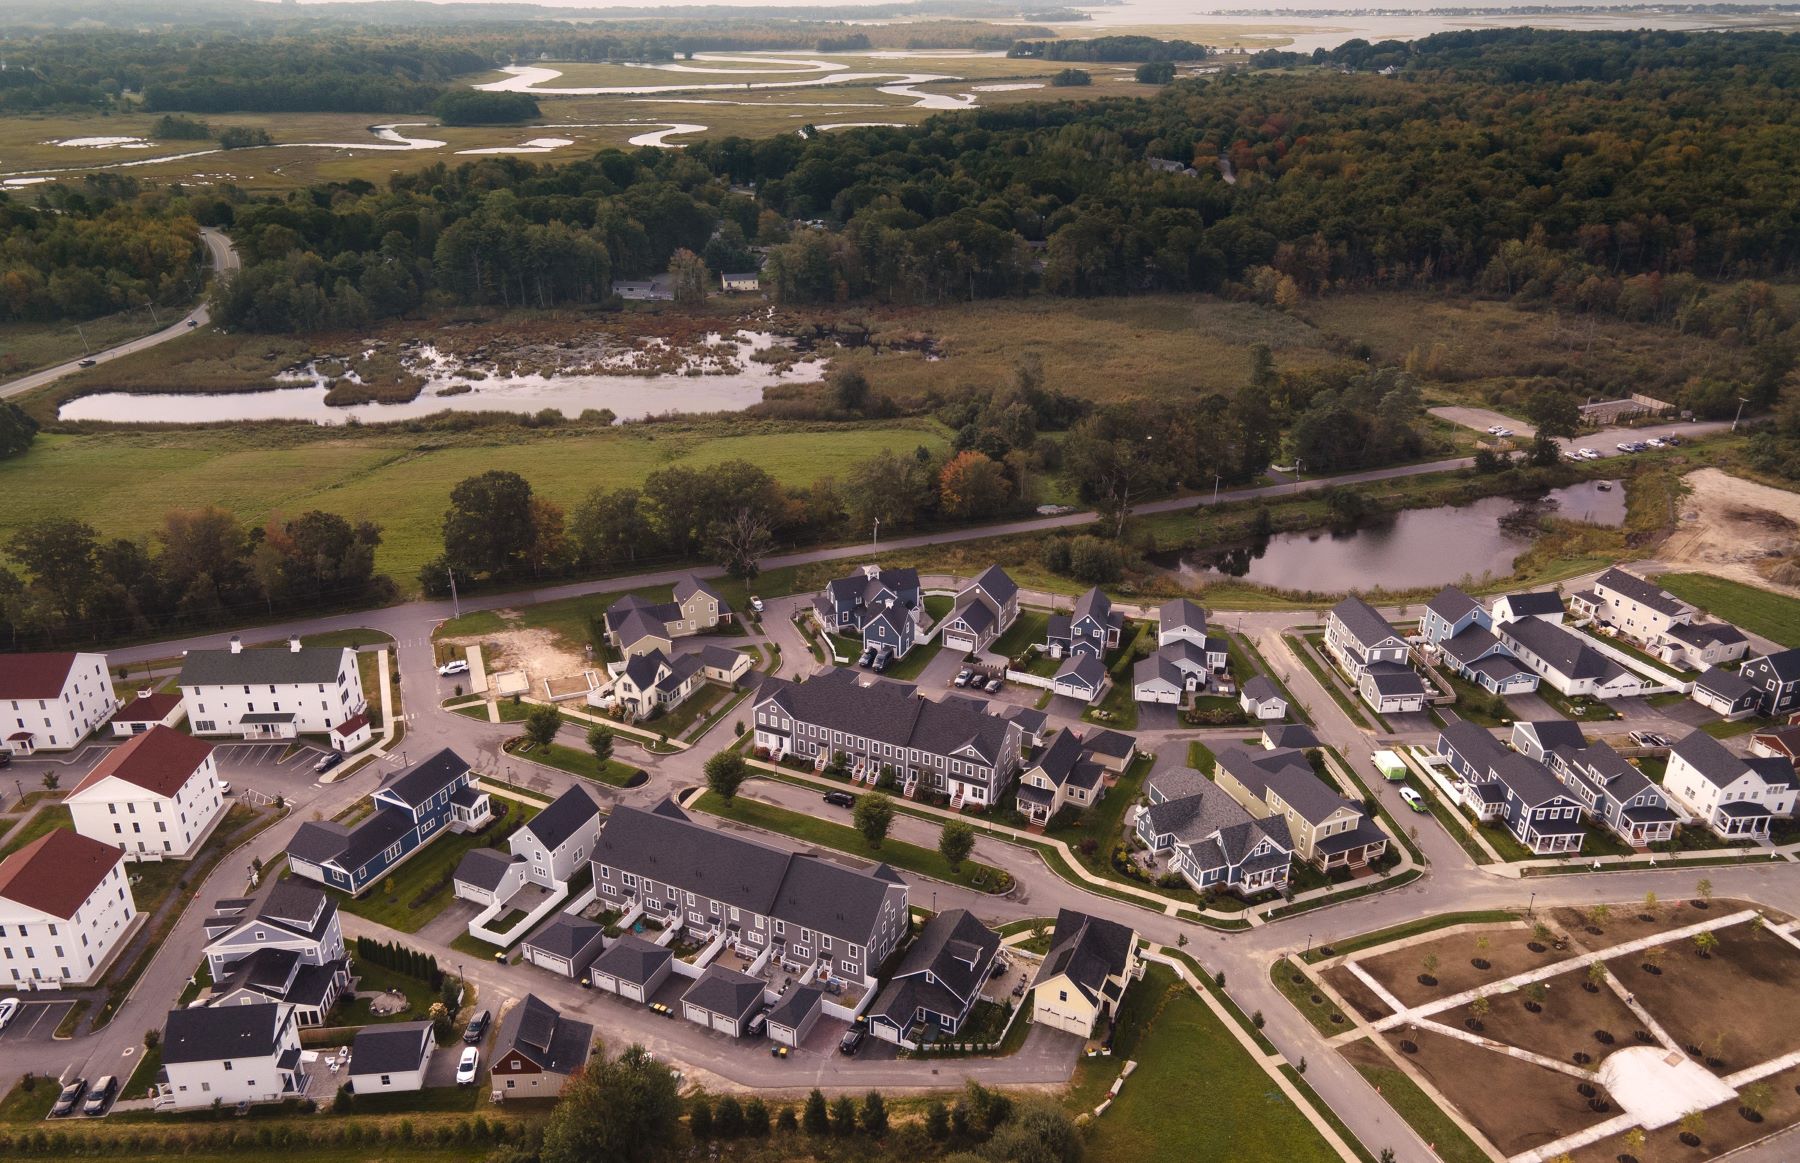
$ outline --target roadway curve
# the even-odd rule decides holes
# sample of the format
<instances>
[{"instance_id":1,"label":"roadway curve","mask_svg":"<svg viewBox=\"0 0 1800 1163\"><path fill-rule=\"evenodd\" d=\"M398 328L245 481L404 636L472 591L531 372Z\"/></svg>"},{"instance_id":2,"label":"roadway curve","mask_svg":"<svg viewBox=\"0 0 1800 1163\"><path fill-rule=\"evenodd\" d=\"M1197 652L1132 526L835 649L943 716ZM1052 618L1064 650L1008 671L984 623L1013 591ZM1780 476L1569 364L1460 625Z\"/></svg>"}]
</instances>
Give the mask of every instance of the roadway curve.
<instances>
[{"instance_id":1,"label":"roadway curve","mask_svg":"<svg viewBox=\"0 0 1800 1163\"><path fill-rule=\"evenodd\" d=\"M195 309L161 330L81 358L100 362L154 347L208 324L210 320L207 306L203 300ZM77 359L37 371L0 386L0 399L20 395L48 385L81 369L82 359ZM239 269L240 262L236 251L224 234L214 228L201 228L201 237L208 250L210 262L215 274Z\"/></svg>"}]
</instances>

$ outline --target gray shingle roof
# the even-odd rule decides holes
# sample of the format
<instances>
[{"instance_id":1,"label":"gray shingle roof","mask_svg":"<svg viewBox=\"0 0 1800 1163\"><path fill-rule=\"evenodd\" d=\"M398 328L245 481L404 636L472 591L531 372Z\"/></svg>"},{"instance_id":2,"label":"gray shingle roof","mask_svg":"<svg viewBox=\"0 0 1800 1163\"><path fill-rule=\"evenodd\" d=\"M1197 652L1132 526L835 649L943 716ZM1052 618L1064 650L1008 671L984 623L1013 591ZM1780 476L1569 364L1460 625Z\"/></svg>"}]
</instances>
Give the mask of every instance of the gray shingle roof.
<instances>
[{"instance_id":1,"label":"gray shingle roof","mask_svg":"<svg viewBox=\"0 0 1800 1163\"><path fill-rule=\"evenodd\" d=\"M1775 652L1750 661L1765 663L1777 680L1783 684L1800 682L1800 646Z\"/></svg>"},{"instance_id":2,"label":"gray shingle roof","mask_svg":"<svg viewBox=\"0 0 1800 1163\"><path fill-rule=\"evenodd\" d=\"M1068 656L1062 663L1054 677L1054 682L1078 685L1089 690L1098 690L1105 680L1106 668L1102 661L1092 654L1081 652Z\"/></svg>"},{"instance_id":3,"label":"gray shingle roof","mask_svg":"<svg viewBox=\"0 0 1800 1163\"><path fill-rule=\"evenodd\" d=\"M1503 641L1510 639L1541 659L1556 672L1571 679L1591 679L1603 683L1613 681L1628 672L1592 646L1581 634L1532 617L1502 625L1501 636Z\"/></svg>"},{"instance_id":4,"label":"gray shingle roof","mask_svg":"<svg viewBox=\"0 0 1800 1163\"><path fill-rule=\"evenodd\" d=\"M423 804L440 791L463 778L470 772L470 765L451 749L444 748L429 758L392 778L377 791L393 795L414 808Z\"/></svg>"},{"instance_id":5,"label":"gray shingle roof","mask_svg":"<svg viewBox=\"0 0 1800 1163\"><path fill-rule=\"evenodd\" d=\"M1314 825L1341 809L1359 809L1317 776L1304 752L1290 749L1254 752L1232 745L1220 751L1217 756L1219 767L1233 776L1253 795L1266 803L1267 792L1271 790Z\"/></svg>"},{"instance_id":6,"label":"gray shingle roof","mask_svg":"<svg viewBox=\"0 0 1800 1163\"><path fill-rule=\"evenodd\" d=\"M1516 617L1535 617L1543 615L1562 614L1564 609L1560 595L1550 589L1549 590L1523 591L1505 595L1505 600Z\"/></svg>"},{"instance_id":7,"label":"gray shingle roof","mask_svg":"<svg viewBox=\"0 0 1800 1163\"><path fill-rule=\"evenodd\" d=\"M187 1008L169 1011L162 1041L162 1059L165 1064L216 1061L228 1058L238 1059L269 1056L277 1046L276 1031L281 1006L273 1002L231 1006Z\"/></svg>"},{"instance_id":8,"label":"gray shingle roof","mask_svg":"<svg viewBox=\"0 0 1800 1163\"><path fill-rule=\"evenodd\" d=\"M1048 980L1060 974L1064 975L1093 1002L1099 1002L1107 978L1122 975L1129 966L1135 935L1132 929L1122 924L1062 908L1058 915L1049 950L1042 963L1034 984Z\"/></svg>"},{"instance_id":9,"label":"gray shingle roof","mask_svg":"<svg viewBox=\"0 0 1800 1163\"><path fill-rule=\"evenodd\" d=\"M682 996L684 1004L695 1005L712 1013L742 1021L754 1015L763 1005L764 983L759 979L715 963L707 968L696 982Z\"/></svg>"},{"instance_id":10,"label":"gray shingle roof","mask_svg":"<svg viewBox=\"0 0 1800 1163\"><path fill-rule=\"evenodd\" d=\"M1184 687L1184 673L1170 659L1158 653L1146 657L1138 661L1133 668L1133 686L1141 686L1159 679L1173 686L1179 691Z\"/></svg>"},{"instance_id":11,"label":"gray shingle roof","mask_svg":"<svg viewBox=\"0 0 1800 1163\"><path fill-rule=\"evenodd\" d=\"M595 973L605 973L620 980L643 986L666 964L673 960L673 953L667 948L631 934L624 934L608 947L595 961L592 967Z\"/></svg>"},{"instance_id":12,"label":"gray shingle roof","mask_svg":"<svg viewBox=\"0 0 1800 1163\"><path fill-rule=\"evenodd\" d=\"M991 565L975 579L970 588L979 588L1003 607L1018 593L1018 587L1006 572L997 565ZM968 593L967 587L962 593Z\"/></svg>"},{"instance_id":13,"label":"gray shingle roof","mask_svg":"<svg viewBox=\"0 0 1800 1163\"><path fill-rule=\"evenodd\" d=\"M352 1076L401 1073L419 1069L425 1060L432 1038L432 1027L430 1022L413 1022L362 1028L354 1036L349 1072Z\"/></svg>"},{"instance_id":14,"label":"gray shingle roof","mask_svg":"<svg viewBox=\"0 0 1800 1163\"><path fill-rule=\"evenodd\" d=\"M1744 757L1733 754L1722 743L1700 730L1696 730L1673 745L1672 754L1681 757L1704 778L1718 787L1726 787L1747 773L1754 773L1766 783L1775 786L1785 786L1793 781L1794 773L1787 761L1778 757Z\"/></svg>"},{"instance_id":15,"label":"gray shingle roof","mask_svg":"<svg viewBox=\"0 0 1800 1163\"><path fill-rule=\"evenodd\" d=\"M1449 623L1454 623L1468 614L1481 608L1480 603L1459 588L1448 585L1427 603L1427 608Z\"/></svg>"},{"instance_id":16,"label":"gray shingle roof","mask_svg":"<svg viewBox=\"0 0 1800 1163\"><path fill-rule=\"evenodd\" d=\"M1702 673L1695 681L1697 687L1735 704L1750 698L1756 694L1756 688L1738 673L1715 667Z\"/></svg>"},{"instance_id":17,"label":"gray shingle roof","mask_svg":"<svg viewBox=\"0 0 1800 1163\"><path fill-rule=\"evenodd\" d=\"M1094 754L1116 759L1125 759L1131 756L1136 748L1136 740L1131 736L1121 732L1109 729L1104 729L1085 736L1083 742L1086 750Z\"/></svg>"},{"instance_id":18,"label":"gray shingle roof","mask_svg":"<svg viewBox=\"0 0 1800 1163\"><path fill-rule=\"evenodd\" d=\"M585 1064L591 1051L593 1040L593 1027L589 1024L568 1019L533 994L527 994L520 1003L506 1012L497 1029L494 1048L494 1060L499 1059L516 1050L544 1070L566 1075Z\"/></svg>"},{"instance_id":19,"label":"gray shingle roof","mask_svg":"<svg viewBox=\"0 0 1800 1163\"><path fill-rule=\"evenodd\" d=\"M1728 646L1747 641L1746 636L1733 625L1723 622L1700 622L1696 623L1676 623L1665 632L1668 637L1697 648L1703 648L1712 643Z\"/></svg>"},{"instance_id":20,"label":"gray shingle roof","mask_svg":"<svg viewBox=\"0 0 1800 1163\"><path fill-rule=\"evenodd\" d=\"M730 608L722 594L708 582L692 573L687 573L677 579L673 588L673 597L677 604L684 602L696 593L703 593L718 602L721 614L729 612Z\"/></svg>"},{"instance_id":21,"label":"gray shingle roof","mask_svg":"<svg viewBox=\"0 0 1800 1163\"><path fill-rule=\"evenodd\" d=\"M1369 603L1353 595L1341 600L1330 613L1365 650L1372 648L1389 639L1399 637L1391 625Z\"/></svg>"},{"instance_id":22,"label":"gray shingle roof","mask_svg":"<svg viewBox=\"0 0 1800 1163\"><path fill-rule=\"evenodd\" d=\"M1204 608L1186 598L1178 598L1165 603L1158 609L1158 622L1159 632L1165 632L1178 627L1186 627L1204 632L1207 627L1207 616Z\"/></svg>"},{"instance_id":23,"label":"gray shingle roof","mask_svg":"<svg viewBox=\"0 0 1800 1163\"><path fill-rule=\"evenodd\" d=\"M1264 738L1276 749L1294 749L1305 750L1320 747L1320 740L1311 728L1302 724L1270 724L1263 728Z\"/></svg>"},{"instance_id":24,"label":"gray shingle roof","mask_svg":"<svg viewBox=\"0 0 1800 1163\"><path fill-rule=\"evenodd\" d=\"M578 962L583 954L599 952L604 926L571 913L563 912L557 914L528 938L524 944L552 956L578 961L574 968L578 972L586 967Z\"/></svg>"},{"instance_id":25,"label":"gray shingle roof","mask_svg":"<svg viewBox=\"0 0 1800 1163\"><path fill-rule=\"evenodd\" d=\"M790 1029L797 1029L822 1003L825 993L822 987L815 985L797 985L790 988L768 1012L767 1022L772 1026L780 1026Z\"/></svg>"},{"instance_id":26,"label":"gray shingle roof","mask_svg":"<svg viewBox=\"0 0 1800 1163\"><path fill-rule=\"evenodd\" d=\"M1000 944L1000 937L965 909L949 909L928 921L901 961L893 980L930 975L956 998L958 1005L953 1012L959 1012L986 979L988 968Z\"/></svg>"},{"instance_id":27,"label":"gray shingle roof","mask_svg":"<svg viewBox=\"0 0 1800 1163\"><path fill-rule=\"evenodd\" d=\"M1439 647L1444 655L1466 667L1470 666L1497 648L1503 649L1494 633L1484 627L1472 624L1453 636L1440 642Z\"/></svg>"},{"instance_id":28,"label":"gray shingle roof","mask_svg":"<svg viewBox=\"0 0 1800 1163\"><path fill-rule=\"evenodd\" d=\"M828 729L849 732L898 747L916 748L944 756L968 746L988 764L1002 760L1009 731L1008 722L989 712L985 704L966 699L931 700L922 696L914 685L877 680L864 684L854 670L836 667L799 684L773 677L764 681L755 702L775 699L798 721Z\"/></svg>"},{"instance_id":29,"label":"gray shingle roof","mask_svg":"<svg viewBox=\"0 0 1800 1163\"><path fill-rule=\"evenodd\" d=\"M336 903L322 890L296 880L279 880L271 890L257 916L262 920L313 937L319 936L337 909Z\"/></svg>"},{"instance_id":30,"label":"gray shingle roof","mask_svg":"<svg viewBox=\"0 0 1800 1163\"><path fill-rule=\"evenodd\" d=\"M1210 781L1201 773L1190 768L1176 767L1154 773L1147 782L1146 790L1155 792L1156 796L1164 800L1174 800L1201 793L1212 786Z\"/></svg>"},{"instance_id":31,"label":"gray shingle roof","mask_svg":"<svg viewBox=\"0 0 1800 1163\"><path fill-rule=\"evenodd\" d=\"M1379 694L1386 696L1399 696L1422 695L1427 693L1423 680L1410 666L1389 662L1377 662L1369 665L1365 672Z\"/></svg>"},{"instance_id":32,"label":"gray shingle roof","mask_svg":"<svg viewBox=\"0 0 1800 1163\"><path fill-rule=\"evenodd\" d=\"M1257 675L1246 682L1243 687L1243 694L1255 703L1264 703L1274 701L1287 702L1273 680L1264 675Z\"/></svg>"},{"instance_id":33,"label":"gray shingle roof","mask_svg":"<svg viewBox=\"0 0 1800 1163\"><path fill-rule=\"evenodd\" d=\"M1693 609L1669 593L1640 577L1615 567L1607 570L1597 578L1594 584L1596 589L1604 587L1664 615L1673 616Z\"/></svg>"},{"instance_id":34,"label":"gray shingle roof","mask_svg":"<svg viewBox=\"0 0 1800 1163\"><path fill-rule=\"evenodd\" d=\"M453 874L453 881L491 892L499 886L509 868L515 863L524 863L525 858L492 848L476 848L467 852L459 862Z\"/></svg>"},{"instance_id":35,"label":"gray shingle roof","mask_svg":"<svg viewBox=\"0 0 1800 1163\"><path fill-rule=\"evenodd\" d=\"M344 647L304 647L298 652L284 646L244 650L235 654L230 650L190 650L184 658L178 686L198 686L244 684L335 684L344 667Z\"/></svg>"},{"instance_id":36,"label":"gray shingle roof","mask_svg":"<svg viewBox=\"0 0 1800 1163\"><path fill-rule=\"evenodd\" d=\"M1513 732L1534 738L1539 749L1549 752L1560 747L1586 748L1587 742L1579 724L1570 720L1559 719L1555 720L1521 721L1515 724Z\"/></svg>"},{"instance_id":37,"label":"gray shingle roof","mask_svg":"<svg viewBox=\"0 0 1800 1163\"><path fill-rule=\"evenodd\" d=\"M553 851L581 830L588 827L599 815L599 808L589 793L576 784L567 790L524 826L548 849Z\"/></svg>"}]
</instances>

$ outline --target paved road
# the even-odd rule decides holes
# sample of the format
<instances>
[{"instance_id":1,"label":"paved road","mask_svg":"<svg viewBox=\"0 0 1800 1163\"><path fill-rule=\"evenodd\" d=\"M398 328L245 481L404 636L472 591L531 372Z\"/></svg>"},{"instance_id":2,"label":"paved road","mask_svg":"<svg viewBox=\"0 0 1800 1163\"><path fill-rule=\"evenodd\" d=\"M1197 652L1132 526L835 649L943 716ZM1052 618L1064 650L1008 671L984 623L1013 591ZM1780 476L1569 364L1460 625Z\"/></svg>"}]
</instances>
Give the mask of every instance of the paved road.
<instances>
[{"instance_id":1,"label":"paved road","mask_svg":"<svg viewBox=\"0 0 1800 1163\"><path fill-rule=\"evenodd\" d=\"M197 308L163 329L86 357L102 363L120 356L149 349L205 326L210 320L209 310L203 300ZM81 359L68 362L41 370L0 385L0 398L16 396L41 388L81 369ZM209 252L211 264L215 272L233 271L239 268L239 257L225 235L214 228L201 228L201 236Z\"/></svg>"}]
</instances>

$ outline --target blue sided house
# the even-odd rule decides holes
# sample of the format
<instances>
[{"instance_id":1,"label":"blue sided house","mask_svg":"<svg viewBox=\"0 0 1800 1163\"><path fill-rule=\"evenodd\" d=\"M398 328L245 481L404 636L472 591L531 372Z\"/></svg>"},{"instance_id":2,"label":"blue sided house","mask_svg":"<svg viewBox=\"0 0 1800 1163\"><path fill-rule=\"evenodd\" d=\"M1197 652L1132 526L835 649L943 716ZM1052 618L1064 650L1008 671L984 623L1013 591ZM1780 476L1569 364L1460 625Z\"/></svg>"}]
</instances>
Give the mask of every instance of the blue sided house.
<instances>
[{"instance_id":1,"label":"blue sided house","mask_svg":"<svg viewBox=\"0 0 1800 1163\"><path fill-rule=\"evenodd\" d=\"M469 764L448 748L394 776L371 795L374 811L351 827L335 821L309 821L301 825L287 851L292 873L359 896L419 849L446 831L464 832L482 829L492 818L489 795L476 786Z\"/></svg>"}]
</instances>

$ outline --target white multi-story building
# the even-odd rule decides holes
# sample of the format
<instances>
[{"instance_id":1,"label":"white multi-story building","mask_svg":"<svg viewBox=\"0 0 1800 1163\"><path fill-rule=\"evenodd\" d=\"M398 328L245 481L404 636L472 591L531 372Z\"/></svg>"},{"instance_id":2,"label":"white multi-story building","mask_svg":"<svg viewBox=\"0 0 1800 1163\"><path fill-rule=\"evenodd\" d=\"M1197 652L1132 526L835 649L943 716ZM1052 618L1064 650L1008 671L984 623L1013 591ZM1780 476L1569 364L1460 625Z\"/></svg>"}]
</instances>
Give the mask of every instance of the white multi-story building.
<instances>
[{"instance_id":1,"label":"white multi-story building","mask_svg":"<svg viewBox=\"0 0 1800 1163\"><path fill-rule=\"evenodd\" d=\"M228 650L190 650L183 662L179 683L191 731L197 735L233 735L248 739L286 739L301 734L327 734L363 713L367 706L354 651L346 647L304 648L296 637L286 647L245 650L235 636Z\"/></svg>"},{"instance_id":2,"label":"white multi-story building","mask_svg":"<svg viewBox=\"0 0 1800 1163\"><path fill-rule=\"evenodd\" d=\"M105 656L97 653L41 653L8 655L0 665L0 749L24 756L40 750L71 750L110 716L118 705Z\"/></svg>"},{"instance_id":3,"label":"white multi-story building","mask_svg":"<svg viewBox=\"0 0 1800 1163\"><path fill-rule=\"evenodd\" d=\"M114 749L70 792L66 802L79 834L122 848L129 857L191 859L227 807L218 778L212 745L160 724Z\"/></svg>"},{"instance_id":4,"label":"white multi-story building","mask_svg":"<svg viewBox=\"0 0 1800 1163\"><path fill-rule=\"evenodd\" d=\"M137 913L125 875L123 854L119 849L60 827L33 841L0 862L0 986L18 989L52 989L90 984L103 973L111 955Z\"/></svg>"},{"instance_id":5,"label":"white multi-story building","mask_svg":"<svg viewBox=\"0 0 1800 1163\"><path fill-rule=\"evenodd\" d=\"M1663 789L1672 797L1687 807L1717 834L1728 839L1754 840L1768 838L1773 818L1793 815L1797 793L1794 768L1781 758L1736 756L1704 731L1696 730L1673 746L1666 768Z\"/></svg>"},{"instance_id":6,"label":"white multi-story building","mask_svg":"<svg viewBox=\"0 0 1800 1163\"><path fill-rule=\"evenodd\" d=\"M273 1102L305 1094L306 1078L293 1006L273 1002L248 1005L212 1006L169 1011L161 1044L166 1082L159 1083L161 1097L177 1108L208 1107L216 1100L229 1107L241 1102Z\"/></svg>"}]
</instances>

